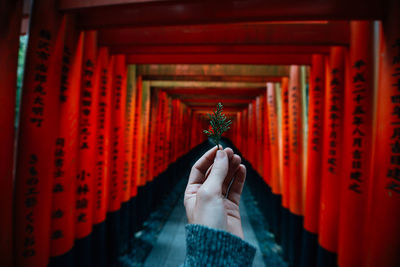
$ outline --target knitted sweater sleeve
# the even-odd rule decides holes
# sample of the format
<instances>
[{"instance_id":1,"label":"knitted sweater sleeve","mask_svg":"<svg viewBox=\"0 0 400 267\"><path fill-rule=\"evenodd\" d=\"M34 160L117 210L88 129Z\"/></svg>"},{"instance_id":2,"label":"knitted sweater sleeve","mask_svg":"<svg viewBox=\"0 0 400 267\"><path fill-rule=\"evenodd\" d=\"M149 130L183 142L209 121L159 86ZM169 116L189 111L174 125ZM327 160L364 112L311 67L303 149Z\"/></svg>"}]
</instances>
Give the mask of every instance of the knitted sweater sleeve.
<instances>
[{"instance_id":1,"label":"knitted sweater sleeve","mask_svg":"<svg viewBox=\"0 0 400 267\"><path fill-rule=\"evenodd\" d=\"M240 238L225 231L215 229L200 225L188 224L186 227L186 257L183 267L212 266L251 266L257 249Z\"/></svg>"}]
</instances>

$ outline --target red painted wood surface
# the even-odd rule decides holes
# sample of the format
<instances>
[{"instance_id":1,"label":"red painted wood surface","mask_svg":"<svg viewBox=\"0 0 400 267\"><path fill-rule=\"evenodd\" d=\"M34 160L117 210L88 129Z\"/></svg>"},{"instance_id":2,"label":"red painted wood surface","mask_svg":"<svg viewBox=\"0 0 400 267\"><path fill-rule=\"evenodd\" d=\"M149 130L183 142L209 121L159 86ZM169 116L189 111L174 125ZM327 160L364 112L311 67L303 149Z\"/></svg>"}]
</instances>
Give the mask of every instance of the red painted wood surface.
<instances>
[{"instance_id":1,"label":"red painted wood surface","mask_svg":"<svg viewBox=\"0 0 400 267\"><path fill-rule=\"evenodd\" d=\"M278 124L276 96L276 91L275 84L271 83L267 83L267 105L269 128L268 128L270 147L271 174L271 188L273 194L281 194L280 172L279 149Z\"/></svg>"},{"instance_id":2,"label":"red painted wood surface","mask_svg":"<svg viewBox=\"0 0 400 267\"><path fill-rule=\"evenodd\" d=\"M0 262L7 266L11 266L13 251L13 239L12 235L13 229L13 195L14 141L14 126L15 114L16 92L17 69L19 40L19 30L21 22L22 4L21 0L16 1L8 0L0 4L0 52L0 79L1 83L0 90L0 105L2 109L0 116L0 151L0 210L2 211L0 217Z\"/></svg>"},{"instance_id":3,"label":"red painted wood surface","mask_svg":"<svg viewBox=\"0 0 400 267\"><path fill-rule=\"evenodd\" d=\"M95 31L84 32L84 42L81 81L80 107L79 130L79 159L76 188L75 234L76 238L83 238L89 235L92 231L94 199L94 183L96 159L96 129L97 121L98 83L99 73L95 73L95 69L97 60L97 35Z\"/></svg>"},{"instance_id":4,"label":"red painted wood surface","mask_svg":"<svg viewBox=\"0 0 400 267\"><path fill-rule=\"evenodd\" d=\"M94 180L94 208L93 223L97 224L102 222L106 219L106 215L108 207L108 190L110 173L109 172L111 147L110 142L111 109L112 99L111 95L112 83L112 62L110 60L107 48L101 47L99 50L96 68L97 75L99 75L98 90L97 115L96 147L96 162Z\"/></svg>"},{"instance_id":5,"label":"red painted wood surface","mask_svg":"<svg viewBox=\"0 0 400 267\"><path fill-rule=\"evenodd\" d=\"M299 54L294 55L290 54L281 55L277 54L204 54L162 54L129 54L127 57L127 63L130 64L251 64L274 65L282 65L295 64L304 65L311 64L311 55Z\"/></svg>"},{"instance_id":6,"label":"red painted wood surface","mask_svg":"<svg viewBox=\"0 0 400 267\"><path fill-rule=\"evenodd\" d=\"M126 121L125 144L125 150L126 152L125 157L124 174L124 178L130 179L129 184L130 188L129 190L130 194L129 199L136 194L131 192L136 190L136 182L134 179L134 157L136 150L134 138L135 136L134 134L136 130L135 118L136 110L136 96L137 92L136 83L136 66L127 66L127 87L126 110Z\"/></svg>"},{"instance_id":7,"label":"red painted wood surface","mask_svg":"<svg viewBox=\"0 0 400 267\"><path fill-rule=\"evenodd\" d=\"M331 252L337 253L338 233L338 229L340 192L342 176L342 159L343 139L342 135L343 127L343 99L345 84L345 49L340 47L333 47L327 65L326 87L323 136L324 144L323 143L321 194L320 199L319 236L319 244L325 249Z\"/></svg>"},{"instance_id":8,"label":"red painted wood surface","mask_svg":"<svg viewBox=\"0 0 400 267\"><path fill-rule=\"evenodd\" d=\"M61 73L61 63L63 48L64 29L61 25L61 17L56 15L54 2L50 0L37 2L33 6L30 29L30 41L28 45L21 108L18 144L18 153L16 165L15 192L15 265L20 266L47 266L50 252L50 225L54 167L51 163L55 161L54 152L58 130L59 112L59 93Z\"/></svg>"},{"instance_id":9,"label":"red painted wood surface","mask_svg":"<svg viewBox=\"0 0 400 267\"><path fill-rule=\"evenodd\" d=\"M111 53L118 54L193 54L311 54L315 53L328 54L330 50L328 46L323 44L319 45L274 45L252 44L234 45L236 44L218 44L212 45L208 44L198 45L194 44L186 45L169 45L151 44L139 45L134 43L129 45L113 45L110 47Z\"/></svg>"},{"instance_id":10,"label":"red painted wood surface","mask_svg":"<svg viewBox=\"0 0 400 267\"><path fill-rule=\"evenodd\" d=\"M282 184L282 206L289 209L290 203L290 149L289 113L289 78L282 78L281 88L282 110L282 140L283 138L282 144L283 148L282 149L283 156L282 157L283 164L282 165L282 177L283 175Z\"/></svg>"},{"instance_id":11,"label":"red painted wood surface","mask_svg":"<svg viewBox=\"0 0 400 267\"><path fill-rule=\"evenodd\" d=\"M289 184L290 188L289 203L289 207L291 212L297 215L302 215L304 211L302 205L302 193L303 183L302 179L303 167L303 143L302 110L301 95L300 74L300 70L299 66L291 66L289 83L288 88L288 100L289 122L289 148L290 158L289 163L290 169Z\"/></svg>"},{"instance_id":12,"label":"red painted wood surface","mask_svg":"<svg viewBox=\"0 0 400 267\"><path fill-rule=\"evenodd\" d=\"M125 126L126 90L125 81L125 57L117 54L114 58L112 85L112 91L111 119L112 117L110 140L111 151L110 156L110 166L109 189L108 211L116 211L120 208L122 200L126 198L125 191L129 194L128 187L124 187L123 183L124 179L125 148L124 142Z\"/></svg>"},{"instance_id":13,"label":"red painted wood surface","mask_svg":"<svg viewBox=\"0 0 400 267\"><path fill-rule=\"evenodd\" d=\"M294 45L344 45L348 44L349 24L345 21L329 21L331 22L305 24L299 23L283 23L279 24L261 23L210 24L202 25L169 26L159 27L145 27L100 29L99 33L99 40L102 45L128 45L132 44L137 45ZM250 54L254 54L253 50Z\"/></svg>"},{"instance_id":14,"label":"red painted wood surface","mask_svg":"<svg viewBox=\"0 0 400 267\"><path fill-rule=\"evenodd\" d=\"M320 204L322 154L323 142L322 135L324 119L325 84L326 66L326 58L322 55L313 55L313 62L311 68L309 98L308 132L307 147L307 161L305 207L304 228L311 233L318 233L319 214Z\"/></svg>"},{"instance_id":15,"label":"red painted wood surface","mask_svg":"<svg viewBox=\"0 0 400 267\"><path fill-rule=\"evenodd\" d=\"M146 4L127 4L130 3L135 3L135 1L124 2L124 4L114 6L102 4L98 1L87 3L88 2L63 0L60 4L61 10L77 11L80 16L80 22L82 27L111 27L132 25L136 26L161 25L200 24L238 22L248 21L246 22L270 21L274 23L281 21L290 21L297 20L298 24L305 20L309 23L310 20L322 20L331 19L335 20L346 19L378 19L383 17L383 5L381 1L373 0L364 1L358 0L350 2L343 0L318 1L314 0L308 0L300 2L287 1L273 2L266 2L262 0L241 1L239 0L218 3L205 1L159 1L153 4L151 0ZM90 6L95 8L84 8ZM119 13L119 17L114 15ZM110 0L106 3L112 3Z\"/></svg>"},{"instance_id":16,"label":"red painted wood surface","mask_svg":"<svg viewBox=\"0 0 400 267\"><path fill-rule=\"evenodd\" d=\"M52 257L61 255L67 252L73 247L75 236L75 208L76 180L78 156L79 120L80 89L81 79L83 40L83 34L77 35L73 29L74 25L70 17L64 17L63 22L66 26L66 33L62 57L62 63L61 82L58 93L58 102L60 113L54 150L54 162L52 204L50 237L51 241L51 249L50 254Z\"/></svg>"},{"instance_id":17,"label":"red painted wood surface","mask_svg":"<svg viewBox=\"0 0 400 267\"><path fill-rule=\"evenodd\" d=\"M387 18L384 22L381 43L380 60L379 90L377 95L376 128L375 151L374 160L375 166L369 201L370 215L368 219L367 230L368 234L367 241L367 249L365 255L365 266L372 267L385 266L392 267L397 266L399 262L400 234L400 218L399 214L400 200L400 187L398 165L399 151L397 150L399 139L399 92L400 84L399 79L400 71L400 18L399 13L400 9L400 5L398 1L390 1Z\"/></svg>"},{"instance_id":18,"label":"red painted wood surface","mask_svg":"<svg viewBox=\"0 0 400 267\"><path fill-rule=\"evenodd\" d=\"M361 266L365 257L365 250L364 245L368 238L365 226L367 211L367 204L369 188L371 184L372 168L371 162L373 155L373 133L374 79L374 23L365 21L351 21L351 38L349 54L349 70L348 85L345 90L344 99L345 99L344 118L343 165L340 206L339 234L338 249L338 262L341 267L352 266Z\"/></svg>"}]
</instances>

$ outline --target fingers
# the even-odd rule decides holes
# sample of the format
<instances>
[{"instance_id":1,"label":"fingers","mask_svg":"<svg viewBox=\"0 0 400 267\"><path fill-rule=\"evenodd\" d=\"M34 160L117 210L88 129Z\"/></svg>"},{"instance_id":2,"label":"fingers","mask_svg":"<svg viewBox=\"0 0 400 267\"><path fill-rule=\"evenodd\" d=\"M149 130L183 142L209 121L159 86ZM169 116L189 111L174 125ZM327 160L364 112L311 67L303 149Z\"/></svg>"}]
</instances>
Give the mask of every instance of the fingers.
<instances>
[{"instance_id":1,"label":"fingers","mask_svg":"<svg viewBox=\"0 0 400 267\"><path fill-rule=\"evenodd\" d=\"M217 149L217 145L206 152L193 166L190 173L189 178L188 184L199 183L203 183L205 178L205 174L208 168L213 164L215 156Z\"/></svg>"},{"instance_id":2,"label":"fingers","mask_svg":"<svg viewBox=\"0 0 400 267\"><path fill-rule=\"evenodd\" d=\"M241 163L239 167L234 175L234 179L230 188L228 194L227 198L237 205L239 205L241 193L242 193L243 188L246 176L246 167L242 164Z\"/></svg>"},{"instance_id":3,"label":"fingers","mask_svg":"<svg viewBox=\"0 0 400 267\"><path fill-rule=\"evenodd\" d=\"M240 165L241 161L241 157L235 154L230 161L229 166L229 171L227 176L222 186L222 195L226 195L227 190L234 176Z\"/></svg>"},{"instance_id":4,"label":"fingers","mask_svg":"<svg viewBox=\"0 0 400 267\"><path fill-rule=\"evenodd\" d=\"M219 193L221 192L222 188L222 184L226 177L228 173L229 169L229 159L227 154L225 150L218 150L216 154L214 164L213 162L213 167L209 175L203 185L204 189L210 192Z\"/></svg>"},{"instance_id":5,"label":"fingers","mask_svg":"<svg viewBox=\"0 0 400 267\"><path fill-rule=\"evenodd\" d=\"M233 158L234 154L233 150L230 148L226 148L224 149L228 156L228 157L230 163L232 159ZM213 163L207 170L205 176L206 179L209 175L213 166Z\"/></svg>"}]
</instances>

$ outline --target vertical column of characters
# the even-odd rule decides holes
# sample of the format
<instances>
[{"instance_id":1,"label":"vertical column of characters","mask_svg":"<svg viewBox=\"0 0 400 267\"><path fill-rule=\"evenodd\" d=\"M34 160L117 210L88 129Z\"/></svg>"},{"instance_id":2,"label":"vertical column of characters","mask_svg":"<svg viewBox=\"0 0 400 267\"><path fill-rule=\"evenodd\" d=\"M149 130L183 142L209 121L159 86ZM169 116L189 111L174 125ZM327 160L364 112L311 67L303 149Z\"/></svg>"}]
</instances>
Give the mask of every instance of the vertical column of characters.
<instances>
[{"instance_id":1,"label":"vertical column of characters","mask_svg":"<svg viewBox=\"0 0 400 267\"><path fill-rule=\"evenodd\" d=\"M283 150L282 161L283 166L282 169L282 203L283 207L289 210L290 180L290 156L289 125L289 90L288 92L289 86L289 81L287 77L283 77L282 80L281 87L282 109L282 147L283 145L282 152Z\"/></svg>"},{"instance_id":2,"label":"vertical column of characters","mask_svg":"<svg viewBox=\"0 0 400 267\"><path fill-rule=\"evenodd\" d=\"M145 81L142 88L143 92L142 93L142 118L141 116L142 124L141 122L143 135L142 149L143 153L142 154L140 167L141 179L143 179L145 185L149 180L150 182L149 175L148 167L149 155L149 148L148 141L149 143L150 123L150 102L151 98L150 89L150 85L149 81Z\"/></svg>"},{"instance_id":3,"label":"vertical column of characters","mask_svg":"<svg viewBox=\"0 0 400 267\"><path fill-rule=\"evenodd\" d=\"M114 212L120 209L124 188L123 184L124 174L124 164L125 160L124 153L124 138L125 112L126 90L123 86L123 79L125 68L125 57L120 55L115 55L114 58L113 72L111 96L112 100L111 111L111 123L110 130L111 128L110 139L110 167L109 188L108 211Z\"/></svg>"},{"instance_id":4,"label":"vertical column of characters","mask_svg":"<svg viewBox=\"0 0 400 267\"><path fill-rule=\"evenodd\" d=\"M94 180L96 160L96 145L97 103L98 88L97 88L95 71L97 51L97 33L94 31L88 31L84 33L85 38L84 41L81 89L80 100L79 138L79 159L77 179L76 196L75 208L76 222L75 234L76 238L80 239L89 235L92 230L93 216Z\"/></svg>"},{"instance_id":5,"label":"vertical column of characters","mask_svg":"<svg viewBox=\"0 0 400 267\"><path fill-rule=\"evenodd\" d=\"M326 70L326 87L325 102L323 136L323 143L321 181L320 203L319 226L319 243L321 247L331 253L337 253L338 222L339 214L340 189L340 185L342 177L342 158L343 140L342 136L343 126L343 97L345 85L345 48L341 47L332 47L331 50ZM323 252L319 250L319 264L324 264L324 259L329 259L323 256Z\"/></svg>"},{"instance_id":6,"label":"vertical column of characters","mask_svg":"<svg viewBox=\"0 0 400 267\"><path fill-rule=\"evenodd\" d=\"M270 148L271 173L271 185L272 193L276 195L281 194L281 190L279 166L279 161L278 138L278 131L276 107L276 98L275 87L274 83L267 83L267 101L268 105L267 109L268 117L268 124Z\"/></svg>"},{"instance_id":7,"label":"vertical column of characters","mask_svg":"<svg viewBox=\"0 0 400 267\"><path fill-rule=\"evenodd\" d=\"M165 138L165 126L166 128L165 112L166 98L167 96L165 91L160 91L159 100L159 106L160 104L159 113L159 120L160 122L159 127L159 131L157 145L157 151L156 155L158 163L158 174L164 171L163 161L164 161Z\"/></svg>"},{"instance_id":8,"label":"vertical column of characters","mask_svg":"<svg viewBox=\"0 0 400 267\"><path fill-rule=\"evenodd\" d=\"M168 165L170 162L170 157L169 157L171 146L171 125L172 105L172 101L170 97L167 97L166 106L166 119L165 117L166 123L166 136L164 160L164 169L167 169Z\"/></svg>"},{"instance_id":9,"label":"vertical column of characters","mask_svg":"<svg viewBox=\"0 0 400 267\"><path fill-rule=\"evenodd\" d=\"M140 169L142 155L143 151L143 142L144 136L143 138L142 121L143 111L142 107L143 91L143 87L142 76L138 76L137 79L137 88L138 92L137 96L136 111L135 118L137 130L136 147L136 162L135 166L136 170L135 173L137 184L137 185L141 187L146 183L141 178L140 173L141 175L141 167Z\"/></svg>"},{"instance_id":10,"label":"vertical column of characters","mask_svg":"<svg viewBox=\"0 0 400 267\"><path fill-rule=\"evenodd\" d=\"M234 134L235 136L235 145L240 151L241 149L241 124L241 112L238 112L234 115L236 115L236 130ZM265 102L264 100L263 105L262 111L264 114L264 110ZM263 159L265 162L264 149L263 150ZM265 140L263 143L263 148L264 148L265 145ZM264 138L264 130L263 132L263 140ZM264 164L264 171L266 167ZM263 131L264 129L264 123L263 125ZM264 116L263 114L263 118L264 120Z\"/></svg>"},{"instance_id":11,"label":"vertical column of characters","mask_svg":"<svg viewBox=\"0 0 400 267\"><path fill-rule=\"evenodd\" d=\"M197 120L195 113L194 114L193 109L190 116L190 121L191 125L190 130L191 128L191 133L189 138L190 140L190 148L193 148L195 143L196 130L196 126Z\"/></svg>"},{"instance_id":12,"label":"vertical column of characters","mask_svg":"<svg viewBox=\"0 0 400 267\"><path fill-rule=\"evenodd\" d=\"M253 101L249 104L248 109L247 116L248 126L247 130L248 142L247 157L252 166L254 166L254 161L253 154L255 142L254 141L254 133L255 135L254 128L254 122L253 118L254 112L254 101Z\"/></svg>"},{"instance_id":13,"label":"vertical column of characters","mask_svg":"<svg viewBox=\"0 0 400 267\"><path fill-rule=\"evenodd\" d=\"M253 138L252 143L253 144L252 151L252 164L255 170L257 170L258 163L257 152L257 122L256 113L257 115L256 106L256 99L254 99L252 105L252 112L251 116L252 122L252 134Z\"/></svg>"},{"instance_id":14,"label":"vertical column of characters","mask_svg":"<svg viewBox=\"0 0 400 267\"><path fill-rule=\"evenodd\" d=\"M389 2L386 19L383 22L381 43L379 57L380 61L379 90L377 91L376 130L373 181L370 189L368 222L367 226L366 237L367 248L365 254L365 266L372 267L385 266L392 267L397 266L399 262L400 246L400 216L399 212L400 202L400 2L394 0Z\"/></svg>"},{"instance_id":15,"label":"vertical column of characters","mask_svg":"<svg viewBox=\"0 0 400 267\"><path fill-rule=\"evenodd\" d=\"M57 14L54 1L49 0L36 2L32 9L28 48L27 50L21 107L20 125L18 143L15 189L15 265L20 266L47 266L50 252L51 207L54 171L54 151L58 129L61 68L62 62L65 25Z\"/></svg>"},{"instance_id":16,"label":"vertical column of characters","mask_svg":"<svg viewBox=\"0 0 400 267\"><path fill-rule=\"evenodd\" d=\"M245 141L242 144L242 155L248 160L249 160L248 153L249 142L248 133L249 129L248 116L248 108L250 104L249 104L247 108L243 110L243 115L242 119L243 123L243 129L242 136L244 137L241 139Z\"/></svg>"},{"instance_id":17,"label":"vertical column of characters","mask_svg":"<svg viewBox=\"0 0 400 267\"><path fill-rule=\"evenodd\" d=\"M54 157L53 190L52 203L51 226L51 257L62 255L73 247L75 236L75 205L71 204L75 202L77 165L78 159L78 140L79 108L83 44L83 33L78 35L74 30L72 19L68 17L64 17L66 25L66 33L62 59L61 80L58 99L59 99L60 107L59 127L54 146Z\"/></svg>"},{"instance_id":18,"label":"vertical column of characters","mask_svg":"<svg viewBox=\"0 0 400 267\"><path fill-rule=\"evenodd\" d=\"M263 96L258 96L256 102L256 111L257 131L257 148L256 150L258 162L257 167L259 173L262 177L263 171L263 150L261 149L263 146L262 129L263 131L263 116L262 109L264 100L265 100ZM233 132L233 130L231 130L227 133L231 135ZM234 128L236 124L233 124Z\"/></svg>"},{"instance_id":19,"label":"vertical column of characters","mask_svg":"<svg viewBox=\"0 0 400 267\"><path fill-rule=\"evenodd\" d=\"M127 146L125 142L126 140L126 135L128 130L127 119L128 114L126 113L127 109L127 72L126 57L123 55L118 55L116 69L118 77L121 77L120 81L121 93L121 107L119 116L120 122L120 128L121 130L119 136L119 167L122 172L120 170L120 176L119 180L121 181L120 195L122 203L126 203L130 198L130 185L131 179L127 173L129 168L129 163L127 163Z\"/></svg>"},{"instance_id":20,"label":"vertical column of characters","mask_svg":"<svg viewBox=\"0 0 400 267\"><path fill-rule=\"evenodd\" d=\"M313 55L310 76L309 103L308 127L309 131L307 142L308 149L307 150L306 190L306 196L304 224L304 228L308 231L314 234L318 233L319 210L320 198L322 151L322 147L323 141L322 136L324 117L325 73L325 55Z\"/></svg>"},{"instance_id":21,"label":"vertical column of characters","mask_svg":"<svg viewBox=\"0 0 400 267\"><path fill-rule=\"evenodd\" d=\"M98 59L96 67L96 72L99 77L98 89L97 116L96 147L97 152L96 159L96 165L94 175L94 190L93 223L98 224L105 221L107 209L109 169L110 163L110 134L111 112L111 85L110 72L113 73L109 68L109 61L108 48L100 47L98 55Z\"/></svg>"},{"instance_id":22,"label":"vertical column of characters","mask_svg":"<svg viewBox=\"0 0 400 267\"><path fill-rule=\"evenodd\" d=\"M125 152L124 175L124 179L130 179L129 186L130 184L129 195L129 199L135 196L136 187L136 183L133 178L134 168L134 161L136 149L135 148L135 133L136 127L135 123L136 105L136 96L137 92L136 83L136 65L128 65L127 70L127 87L126 110L126 120L125 143Z\"/></svg>"},{"instance_id":23,"label":"vertical column of characters","mask_svg":"<svg viewBox=\"0 0 400 267\"><path fill-rule=\"evenodd\" d=\"M158 99L157 118L157 122L158 126L156 132L156 139L155 156L156 166L155 171L155 175L157 176L163 171L162 168L162 155L164 139L164 135L163 132L164 128L164 124L165 122L163 118L165 101L165 94L167 94L163 91L158 91Z\"/></svg>"},{"instance_id":24,"label":"vertical column of characters","mask_svg":"<svg viewBox=\"0 0 400 267\"><path fill-rule=\"evenodd\" d=\"M365 235L364 229L366 218L368 194L368 190L371 178L371 161L373 154L372 142L373 122L374 73L374 23L366 21L352 21L350 24L350 50L348 70L349 74L348 81L350 86L346 86L344 97L345 104L344 111L343 173L340 206L339 234L338 249L338 262L340 266L361 266L365 255L363 247Z\"/></svg>"},{"instance_id":25,"label":"vertical column of characters","mask_svg":"<svg viewBox=\"0 0 400 267\"><path fill-rule=\"evenodd\" d=\"M148 140L149 154L148 171L149 169L148 177L151 182L154 178L155 176L155 172L156 164L155 159L156 139L156 135L158 127L157 113L158 103L159 94L154 91L152 92L155 92L151 94L150 108L149 131L149 138Z\"/></svg>"},{"instance_id":26,"label":"vertical column of characters","mask_svg":"<svg viewBox=\"0 0 400 267\"><path fill-rule=\"evenodd\" d=\"M141 130L140 122L141 124L140 117L141 111L142 87L142 76L136 76L136 97L134 121L134 127L132 145L134 150L132 160L132 179L131 184L135 184L134 188L131 188L131 196L136 196L138 191L138 186L142 186L140 179L139 172L139 164L140 164L139 160L141 156L141 133L140 128Z\"/></svg>"},{"instance_id":27,"label":"vertical column of characters","mask_svg":"<svg viewBox=\"0 0 400 267\"><path fill-rule=\"evenodd\" d=\"M302 166L303 162L302 155L303 151L302 146L302 112L301 99L300 70L299 66L290 66L290 78L288 90L289 125L289 130L290 168L290 182L289 180L290 188L289 206L291 212L296 215L303 215L302 202Z\"/></svg>"},{"instance_id":28,"label":"vertical column of characters","mask_svg":"<svg viewBox=\"0 0 400 267\"><path fill-rule=\"evenodd\" d=\"M264 173L263 178L265 182L269 186L271 186L271 172L272 174L271 167L271 146L269 128L268 104L268 94L267 96L268 91L266 87L265 93L263 95L265 100L263 106L264 106L263 111L264 114L263 119L263 136L264 142L263 151L263 155Z\"/></svg>"},{"instance_id":29,"label":"vertical column of characters","mask_svg":"<svg viewBox=\"0 0 400 267\"><path fill-rule=\"evenodd\" d=\"M14 133L16 93L17 68L18 58L18 54L22 8L23 1L7 0L3 2L5 7L1 12L2 18L0 22L0 79L1 83L0 98L0 104L2 108L0 115L0 150L0 183L0 209L2 213L2 218L0 221L0 262L7 266L11 266L12 262L13 248L13 239L12 235L13 231L13 193L14 143Z\"/></svg>"}]
</instances>

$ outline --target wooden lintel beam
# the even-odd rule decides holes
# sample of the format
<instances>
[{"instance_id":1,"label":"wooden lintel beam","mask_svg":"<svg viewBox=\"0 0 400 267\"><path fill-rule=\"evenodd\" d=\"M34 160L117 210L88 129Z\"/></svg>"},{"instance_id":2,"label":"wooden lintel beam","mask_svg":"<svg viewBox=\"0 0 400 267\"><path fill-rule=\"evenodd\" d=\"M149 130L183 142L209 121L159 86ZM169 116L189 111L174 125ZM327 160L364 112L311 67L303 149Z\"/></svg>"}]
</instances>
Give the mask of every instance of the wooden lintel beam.
<instances>
[{"instance_id":1,"label":"wooden lintel beam","mask_svg":"<svg viewBox=\"0 0 400 267\"><path fill-rule=\"evenodd\" d=\"M173 54L164 55L154 54L138 54L132 55L133 54L127 56L127 63L130 64L251 64L274 65L311 65L311 55L299 54L294 55L292 54L221 54L204 54L200 55L180 54L173 55Z\"/></svg>"},{"instance_id":2,"label":"wooden lintel beam","mask_svg":"<svg viewBox=\"0 0 400 267\"><path fill-rule=\"evenodd\" d=\"M294 46L300 45L307 46L348 45L349 41L349 25L348 21L328 21L314 24L288 23L277 24L263 23L248 23L193 25L153 27L117 28L103 29L99 30L99 43L106 46L153 45L226 45L230 46L235 45L258 45L263 46L270 45L281 46L279 45Z\"/></svg>"},{"instance_id":3,"label":"wooden lintel beam","mask_svg":"<svg viewBox=\"0 0 400 267\"><path fill-rule=\"evenodd\" d=\"M118 45L109 47L112 54L328 54L330 50L330 46L324 45L251 45Z\"/></svg>"},{"instance_id":4,"label":"wooden lintel beam","mask_svg":"<svg viewBox=\"0 0 400 267\"><path fill-rule=\"evenodd\" d=\"M225 23L251 21L270 21L327 20L382 19L385 1L379 0L327 0L323 1L317 0L286 0L276 1L254 0L208 1L162 0L93 0L89 1L73 0L59 0L59 7L61 11L77 12L80 16L80 25L85 28L91 28L139 25L171 25L217 23Z\"/></svg>"},{"instance_id":5,"label":"wooden lintel beam","mask_svg":"<svg viewBox=\"0 0 400 267\"><path fill-rule=\"evenodd\" d=\"M163 75L143 75L142 78L143 80L158 81L202 81L225 82L252 82L256 83L269 82L281 82L282 78L288 75L278 76L220 76L186 75L175 75L177 76L169 75L171 76Z\"/></svg>"},{"instance_id":6,"label":"wooden lintel beam","mask_svg":"<svg viewBox=\"0 0 400 267\"><path fill-rule=\"evenodd\" d=\"M212 99L194 98L187 98L183 101L185 101L185 103L190 103L194 105L196 104L200 104L209 103L213 105L218 104L216 103L221 102L222 98L221 100L216 99ZM223 99L223 103L226 104L246 104L251 103L252 100L250 99L245 99L239 98L237 99Z\"/></svg>"}]
</instances>

